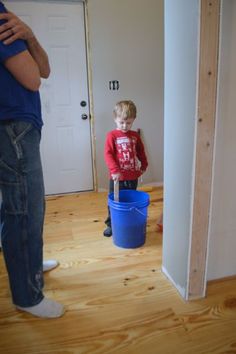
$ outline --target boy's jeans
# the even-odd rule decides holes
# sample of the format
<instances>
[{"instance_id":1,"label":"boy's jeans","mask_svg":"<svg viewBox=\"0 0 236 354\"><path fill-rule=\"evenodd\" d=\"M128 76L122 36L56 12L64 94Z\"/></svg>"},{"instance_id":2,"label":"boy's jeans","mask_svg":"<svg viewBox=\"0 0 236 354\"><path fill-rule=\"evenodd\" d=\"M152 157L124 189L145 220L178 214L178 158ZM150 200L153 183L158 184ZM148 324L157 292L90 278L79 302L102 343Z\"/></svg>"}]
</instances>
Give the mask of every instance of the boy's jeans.
<instances>
[{"instance_id":1,"label":"boy's jeans","mask_svg":"<svg viewBox=\"0 0 236 354\"><path fill-rule=\"evenodd\" d=\"M41 134L31 123L20 121L0 121L0 188L2 192L1 218L2 240L2 248L7 268L12 296L14 304L24 307L28 307L38 304L44 297L42 291L43 284L42 261L43 242L42 238L45 206L44 197L44 189L42 169L39 149Z\"/></svg>"}]
</instances>

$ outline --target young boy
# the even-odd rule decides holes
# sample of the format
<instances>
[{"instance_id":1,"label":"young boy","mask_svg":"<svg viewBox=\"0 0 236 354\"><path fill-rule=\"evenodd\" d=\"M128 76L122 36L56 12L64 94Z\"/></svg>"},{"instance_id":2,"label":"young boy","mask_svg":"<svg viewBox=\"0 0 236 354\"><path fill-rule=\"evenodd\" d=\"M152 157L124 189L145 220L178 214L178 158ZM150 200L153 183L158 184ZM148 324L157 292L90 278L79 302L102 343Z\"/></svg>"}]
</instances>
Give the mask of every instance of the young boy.
<instances>
[{"instance_id":1,"label":"young boy","mask_svg":"<svg viewBox=\"0 0 236 354\"><path fill-rule=\"evenodd\" d=\"M113 112L114 120L116 125L116 129L109 132L107 135L105 143L105 161L109 170L110 178L109 193L114 192L114 181L119 181L119 189L131 189L136 190L138 183L138 178L145 172L148 165L147 159L142 141L139 134L135 131L131 130L133 123L136 118L136 105L131 101L120 101L115 106ZM112 236L112 228L109 207L108 209L108 216L105 222L107 227L104 231L103 235L107 237Z\"/></svg>"}]
</instances>

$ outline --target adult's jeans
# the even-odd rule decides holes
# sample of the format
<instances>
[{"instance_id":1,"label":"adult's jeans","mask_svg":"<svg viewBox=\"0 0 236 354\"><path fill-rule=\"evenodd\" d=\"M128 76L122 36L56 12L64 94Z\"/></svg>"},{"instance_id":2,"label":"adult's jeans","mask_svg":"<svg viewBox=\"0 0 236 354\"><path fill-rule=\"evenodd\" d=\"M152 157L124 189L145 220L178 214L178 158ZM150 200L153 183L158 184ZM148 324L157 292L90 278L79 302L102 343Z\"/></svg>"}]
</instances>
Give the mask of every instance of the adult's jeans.
<instances>
[{"instance_id":1,"label":"adult's jeans","mask_svg":"<svg viewBox=\"0 0 236 354\"><path fill-rule=\"evenodd\" d=\"M45 208L43 176L40 155L40 145L41 133L30 123L22 121L9 121L0 121L0 188L2 192L1 218L2 238L2 248L8 273L13 303L19 306L26 307L33 306L39 303L44 297L42 292L43 282L42 262L43 242L42 238Z\"/></svg>"}]
</instances>

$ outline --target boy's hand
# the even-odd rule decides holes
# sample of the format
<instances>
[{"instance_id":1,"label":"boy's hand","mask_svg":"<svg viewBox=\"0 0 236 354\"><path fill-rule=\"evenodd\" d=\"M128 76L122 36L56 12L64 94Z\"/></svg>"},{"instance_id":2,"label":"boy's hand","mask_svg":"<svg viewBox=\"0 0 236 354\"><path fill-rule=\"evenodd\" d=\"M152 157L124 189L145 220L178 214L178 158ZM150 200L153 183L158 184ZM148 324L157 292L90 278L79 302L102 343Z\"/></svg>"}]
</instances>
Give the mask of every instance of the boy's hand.
<instances>
[{"instance_id":1,"label":"boy's hand","mask_svg":"<svg viewBox=\"0 0 236 354\"><path fill-rule=\"evenodd\" d=\"M10 12L6 13L0 13L0 20L6 20L7 22L1 25L0 26L0 40L4 42L5 45L10 44L16 40L19 39L26 40L26 41L34 37L34 35L30 27L27 25L17 17L14 13Z\"/></svg>"},{"instance_id":2,"label":"boy's hand","mask_svg":"<svg viewBox=\"0 0 236 354\"><path fill-rule=\"evenodd\" d=\"M119 181L120 175L122 174L118 173L116 174L112 174L111 176L114 181Z\"/></svg>"}]
</instances>

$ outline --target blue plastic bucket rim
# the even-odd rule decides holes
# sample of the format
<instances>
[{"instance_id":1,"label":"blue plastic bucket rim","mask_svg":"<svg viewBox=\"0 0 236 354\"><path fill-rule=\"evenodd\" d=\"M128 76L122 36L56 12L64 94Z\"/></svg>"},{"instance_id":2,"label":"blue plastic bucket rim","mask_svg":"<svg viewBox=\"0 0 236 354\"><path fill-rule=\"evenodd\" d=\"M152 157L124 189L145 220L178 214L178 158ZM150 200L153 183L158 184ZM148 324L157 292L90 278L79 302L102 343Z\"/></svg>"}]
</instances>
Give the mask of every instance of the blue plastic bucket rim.
<instances>
[{"instance_id":1,"label":"blue plastic bucket rim","mask_svg":"<svg viewBox=\"0 0 236 354\"><path fill-rule=\"evenodd\" d=\"M142 191L132 190L120 190L119 193L119 197L121 197L121 199L125 196L126 198L126 196L130 197L131 195L138 196L140 197L136 200L130 201L131 200L120 201L118 202L114 201L114 193L109 193L108 198L110 200L115 203L119 203L132 204L140 203L150 201L150 198L148 193Z\"/></svg>"}]
</instances>

